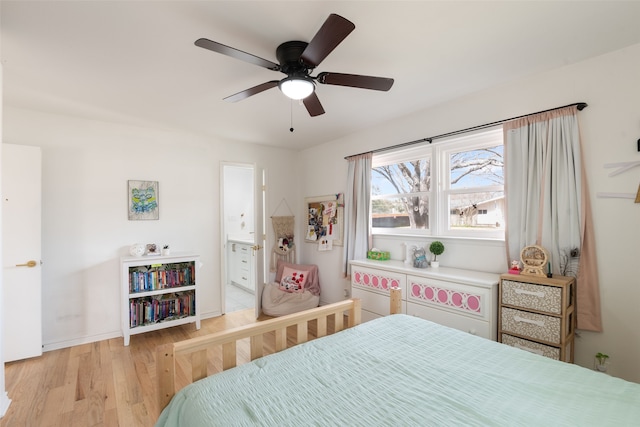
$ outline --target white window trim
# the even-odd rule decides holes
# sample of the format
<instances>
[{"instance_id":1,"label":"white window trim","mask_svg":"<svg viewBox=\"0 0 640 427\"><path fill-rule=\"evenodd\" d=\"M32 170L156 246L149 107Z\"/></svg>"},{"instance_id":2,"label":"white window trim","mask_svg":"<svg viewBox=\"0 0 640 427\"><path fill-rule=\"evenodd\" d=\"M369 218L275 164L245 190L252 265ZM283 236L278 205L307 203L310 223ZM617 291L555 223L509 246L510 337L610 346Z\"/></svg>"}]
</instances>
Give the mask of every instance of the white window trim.
<instances>
[{"instance_id":1,"label":"white window trim","mask_svg":"<svg viewBox=\"0 0 640 427\"><path fill-rule=\"evenodd\" d=\"M450 189L450 176L448 167L440 167L448 164L450 153L487 147L487 143L493 143L497 140L502 141L502 127L497 127L492 129L485 129L472 133L447 138L426 146L422 144L418 146L374 155L372 161L372 168L414 159L421 157L430 159L432 183L429 193L429 228L425 230L384 228L377 227L372 229L373 235L382 235L451 237L469 239L479 239L504 240L504 228L493 230L463 230L449 229L449 211L448 194L476 192L476 189ZM505 190L502 185L482 187L478 192L495 191Z\"/></svg>"},{"instance_id":2,"label":"white window trim","mask_svg":"<svg viewBox=\"0 0 640 427\"><path fill-rule=\"evenodd\" d=\"M438 187L436 205L437 212L435 216L437 223L436 229L439 236L504 240L504 228L488 230L466 230L449 228L449 216L450 208L447 197L451 194L459 194L494 191L504 191L504 186L497 185L478 188L471 188L451 189L450 174L449 167L445 167L438 176ZM498 140L502 141L502 127L497 127L493 129L480 131L450 138L444 140L435 147L434 158L438 158L437 165L449 165L451 154L461 151L470 151L476 149L484 148Z\"/></svg>"}]
</instances>

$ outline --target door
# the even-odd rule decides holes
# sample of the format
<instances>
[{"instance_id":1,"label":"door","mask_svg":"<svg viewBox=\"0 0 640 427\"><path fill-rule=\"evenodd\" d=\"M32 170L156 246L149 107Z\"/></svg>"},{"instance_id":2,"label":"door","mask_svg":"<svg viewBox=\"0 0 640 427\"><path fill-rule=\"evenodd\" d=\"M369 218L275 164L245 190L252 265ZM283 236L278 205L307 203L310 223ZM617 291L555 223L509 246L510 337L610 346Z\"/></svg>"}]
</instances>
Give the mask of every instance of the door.
<instances>
[{"instance_id":1,"label":"door","mask_svg":"<svg viewBox=\"0 0 640 427\"><path fill-rule=\"evenodd\" d=\"M256 165L248 164L223 162L221 166L221 251L223 258L221 262L222 269L221 280L223 284L222 289L223 313L245 308L254 308L257 316L260 312L262 290L264 278L263 224L264 220L262 211L263 203L262 191L262 187L263 173L256 170ZM248 298L247 292L238 294L238 288L243 289L248 289L252 295ZM249 269L248 275L241 267Z\"/></svg>"},{"instance_id":2,"label":"door","mask_svg":"<svg viewBox=\"0 0 640 427\"><path fill-rule=\"evenodd\" d=\"M256 291L255 296L255 315L257 319L261 312L261 299L266 277L266 250L264 249L266 244L266 191L267 187L266 182L266 172L262 169L258 169L255 174L257 187L258 191L255 192L256 198L255 206L257 207L255 218L255 239L252 253L254 257L254 269L255 287Z\"/></svg>"},{"instance_id":3,"label":"door","mask_svg":"<svg viewBox=\"0 0 640 427\"><path fill-rule=\"evenodd\" d=\"M2 310L4 334L3 350L5 362L42 355L41 252L41 149L36 147L2 144L2 202L3 286L3 304Z\"/></svg>"}]
</instances>

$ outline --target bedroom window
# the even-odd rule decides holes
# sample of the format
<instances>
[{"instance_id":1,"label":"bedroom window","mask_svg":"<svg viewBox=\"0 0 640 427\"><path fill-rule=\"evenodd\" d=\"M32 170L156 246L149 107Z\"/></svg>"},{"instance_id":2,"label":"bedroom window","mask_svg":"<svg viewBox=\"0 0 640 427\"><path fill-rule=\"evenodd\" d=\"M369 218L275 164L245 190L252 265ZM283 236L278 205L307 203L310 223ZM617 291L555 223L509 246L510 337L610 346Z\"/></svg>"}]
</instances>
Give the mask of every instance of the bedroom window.
<instances>
[{"instance_id":1,"label":"bedroom window","mask_svg":"<svg viewBox=\"0 0 640 427\"><path fill-rule=\"evenodd\" d=\"M431 179L431 152L420 147L377 156L375 154L372 161L371 192L371 215L373 231L404 234L408 232L419 230L429 230L430 221Z\"/></svg>"},{"instance_id":2,"label":"bedroom window","mask_svg":"<svg viewBox=\"0 0 640 427\"><path fill-rule=\"evenodd\" d=\"M434 235L485 238L504 238L504 178L502 129L498 128L465 135L402 150L374 154L372 165L371 193L372 205L372 225L374 234L391 234Z\"/></svg>"}]
</instances>

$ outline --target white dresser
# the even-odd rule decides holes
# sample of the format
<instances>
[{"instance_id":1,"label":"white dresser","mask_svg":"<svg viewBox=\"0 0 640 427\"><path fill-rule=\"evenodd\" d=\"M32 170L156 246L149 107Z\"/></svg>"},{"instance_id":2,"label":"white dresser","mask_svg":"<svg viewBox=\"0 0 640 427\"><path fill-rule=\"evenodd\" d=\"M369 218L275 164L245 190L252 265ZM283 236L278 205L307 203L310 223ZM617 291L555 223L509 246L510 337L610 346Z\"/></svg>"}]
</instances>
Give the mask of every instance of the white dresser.
<instances>
[{"instance_id":1,"label":"white dresser","mask_svg":"<svg viewBox=\"0 0 640 427\"><path fill-rule=\"evenodd\" d=\"M500 279L499 274L444 267L419 269L406 265L401 261L353 260L351 264L351 296L362 300L362 320L366 321L389 314L390 300L389 290L393 287L399 287L401 291L401 312L428 320L493 340L497 340L498 286Z\"/></svg>"}]
</instances>

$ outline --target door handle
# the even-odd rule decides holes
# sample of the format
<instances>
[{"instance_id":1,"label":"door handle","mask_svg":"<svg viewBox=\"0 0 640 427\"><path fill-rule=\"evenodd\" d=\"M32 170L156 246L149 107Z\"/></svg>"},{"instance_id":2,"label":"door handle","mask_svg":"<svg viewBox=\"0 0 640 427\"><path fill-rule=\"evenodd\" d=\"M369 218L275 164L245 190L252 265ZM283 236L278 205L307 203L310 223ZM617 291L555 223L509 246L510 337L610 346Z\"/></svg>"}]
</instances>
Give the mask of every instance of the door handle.
<instances>
[{"instance_id":1,"label":"door handle","mask_svg":"<svg viewBox=\"0 0 640 427\"><path fill-rule=\"evenodd\" d=\"M263 248L261 245L253 245L255 246L251 246L251 250L252 248L254 255L255 253L255 252Z\"/></svg>"},{"instance_id":2,"label":"door handle","mask_svg":"<svg viewBox=\"0 0 640 427\"><path fill-rule=\"evenodd\" d=\"M27 267L31 268L36 266L37 264L38 263L34 260L29 260L29 261L23 264L16 264L16 267Z\"/></svg>"}]
</instances>

